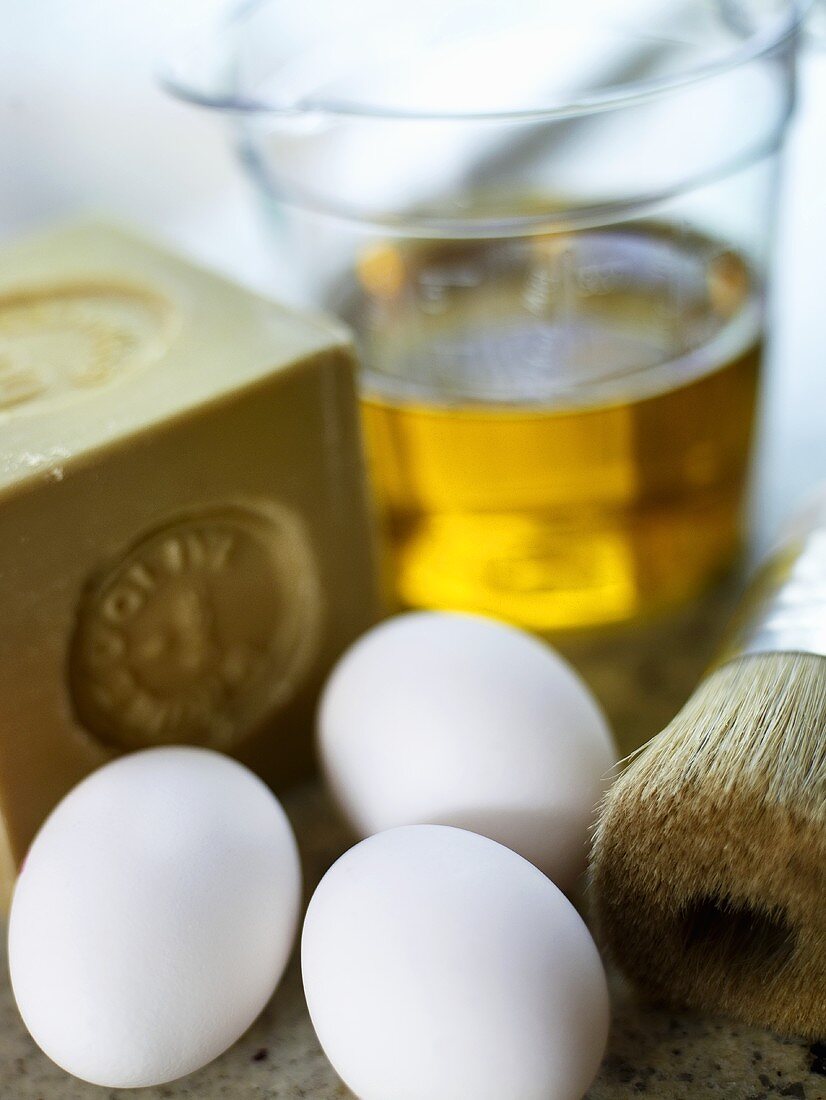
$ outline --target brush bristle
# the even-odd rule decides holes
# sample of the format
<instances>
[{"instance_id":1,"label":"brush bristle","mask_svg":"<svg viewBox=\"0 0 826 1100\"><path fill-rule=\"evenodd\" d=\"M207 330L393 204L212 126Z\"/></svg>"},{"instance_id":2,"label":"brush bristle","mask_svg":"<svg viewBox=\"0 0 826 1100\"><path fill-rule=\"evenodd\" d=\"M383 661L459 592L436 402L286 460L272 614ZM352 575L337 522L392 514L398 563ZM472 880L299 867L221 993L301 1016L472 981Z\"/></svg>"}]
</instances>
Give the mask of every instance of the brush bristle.
<instances>
[{"instance_id":1,"label":"brush bristle","mask_svg":"<svg viewBox=\"0 0 826 1100\"><path fill-rule=\"evenodd\" d=\"M784 1033L820 1038L826 1035L826 658L810 655L772 654L750 656L720 667L707 678L668 728L636 755L605 797L596 830L592 855L592 877L598 933L619 967L654 999L728 1013Z\"/></svg>"}]
</instances>

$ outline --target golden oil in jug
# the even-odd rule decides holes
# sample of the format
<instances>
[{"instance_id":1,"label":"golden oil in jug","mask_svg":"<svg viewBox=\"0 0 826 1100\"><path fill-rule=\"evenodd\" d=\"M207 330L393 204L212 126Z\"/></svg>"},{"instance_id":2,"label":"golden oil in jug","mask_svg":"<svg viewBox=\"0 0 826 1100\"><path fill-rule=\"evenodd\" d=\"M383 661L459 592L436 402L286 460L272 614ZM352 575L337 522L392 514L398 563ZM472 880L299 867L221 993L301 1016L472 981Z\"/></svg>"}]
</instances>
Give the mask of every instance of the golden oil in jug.
<instances>
[{"instance_id":1,"label":"golden oil in jug","mask_svg":"<svg viewBox=\"0 0 826 1100\"><path fill-rule=\"evenodd\" d=\"M361 253L348 313L362 344L364 422L396 603L407 607L460 609L495 615L540 632L623 621L674 605L702 589L731 562L739 543L761 349L762 293L748 262L734 250L693 230L636 222L602 229L515 239L376 243Z\"/></svg>"}]
</instances>

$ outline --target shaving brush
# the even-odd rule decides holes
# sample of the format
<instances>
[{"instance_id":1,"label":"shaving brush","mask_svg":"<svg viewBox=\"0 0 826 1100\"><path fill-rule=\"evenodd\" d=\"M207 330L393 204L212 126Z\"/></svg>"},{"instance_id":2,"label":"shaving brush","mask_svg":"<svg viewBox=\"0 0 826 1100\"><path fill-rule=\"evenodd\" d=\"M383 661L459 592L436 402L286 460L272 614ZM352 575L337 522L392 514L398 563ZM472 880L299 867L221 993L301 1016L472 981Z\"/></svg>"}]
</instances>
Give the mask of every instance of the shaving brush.
<instances>
[{"instance_id":1,"label":"shaving brush","mask_svg":"<svg viewBox=\"0 0 826 1100\"><path fill-rule=\"evenodd\" d=\"M599 816L592 853L591 878L598 934L611 958L642 992L655 1000L725 1013L783 1033L816 1038L826 1037L826 508L821 506L808 516L807 524L770 560L745 598L719 660L672 723L636 754L607 794Z\"/></svg>"}]
</instances>

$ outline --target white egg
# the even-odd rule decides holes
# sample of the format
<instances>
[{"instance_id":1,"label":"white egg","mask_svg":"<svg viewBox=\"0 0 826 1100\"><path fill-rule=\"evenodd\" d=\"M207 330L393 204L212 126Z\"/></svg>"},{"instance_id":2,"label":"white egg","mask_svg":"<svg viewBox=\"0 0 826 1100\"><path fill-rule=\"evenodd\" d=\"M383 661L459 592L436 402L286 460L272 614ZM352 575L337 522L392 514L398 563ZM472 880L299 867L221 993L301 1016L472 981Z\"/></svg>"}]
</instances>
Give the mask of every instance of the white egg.
<instances>
[{"instance_id":1,"label":"white egg","mask_svg":"<svg viewBox=\"0 0 826 1100\"><path fill-rule=\"evenodd\" d=\"M495 839L525 856L564 889L571 890L586 864L590 825L617 757L608 726L593 696L571 667L547 643L493 619L451 613L410 613L390 619L365 634L342 656L324 690L319 716L320 755L327 782L355 831L363 837L397 825L429 822L459 826Z\"/></svg>"},{"instance_id":2,"label":"white egg","mask_svg":"<svg viewBox=\"0 0 826 1100\"><path fill-rule=\"evenodd\" d=\"M277 799L250 770L220 754L201 749L170 747L137 752L102 767L75 787L54 810L34 840L14 891L9 929L9 960L14 994L23 1019L36 1042L58 1065L79 1078L111 1088L160 1084L196 1070L224 1051L249 1027L273 993L292 950L299 914L301 879L298 855L291 827Z\"/></svg>"},{"instance_id":3,"label":"white egg","mask_svg":"<svg viewBox=\"0 0 826 1100\"><path fill-rule=\"evenodd\" d=\"M520 856L487 838L452 827L421 825L393 829L365 840L345 854L325 876L310 902L302 937L302 970L309 1011L323 1050L347 1086L362 1100L579 1100L596 1074L608 1038L609 1006L605 975L593 940L578 913L554 884Z\"/></svg>"}]
</instances>

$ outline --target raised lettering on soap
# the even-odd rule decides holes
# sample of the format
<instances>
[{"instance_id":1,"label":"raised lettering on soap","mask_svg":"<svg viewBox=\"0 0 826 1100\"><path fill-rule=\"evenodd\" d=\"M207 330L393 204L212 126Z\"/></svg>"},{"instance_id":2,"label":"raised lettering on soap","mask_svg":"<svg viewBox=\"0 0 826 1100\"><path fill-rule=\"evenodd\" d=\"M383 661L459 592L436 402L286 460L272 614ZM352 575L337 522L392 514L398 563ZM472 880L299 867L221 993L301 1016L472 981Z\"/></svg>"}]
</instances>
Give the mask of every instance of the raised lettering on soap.
<instances>
[{"instance_id":1,"label":"raised lettering on soap","mask_svg":"<svg viewBox=\"0 0 826 1100\"><path fill-rule=\"evenodd\" d=\"M186 742L231 749L293 693L316 649L320 598L308 566L310 554L299 520L282 509L262 515L230 506L198 517L183 518L143 537L89 585L81 601L69 665L72 698L80 721L96 738L128 749L153 743Z\"/></svg>"}]
</instances>

